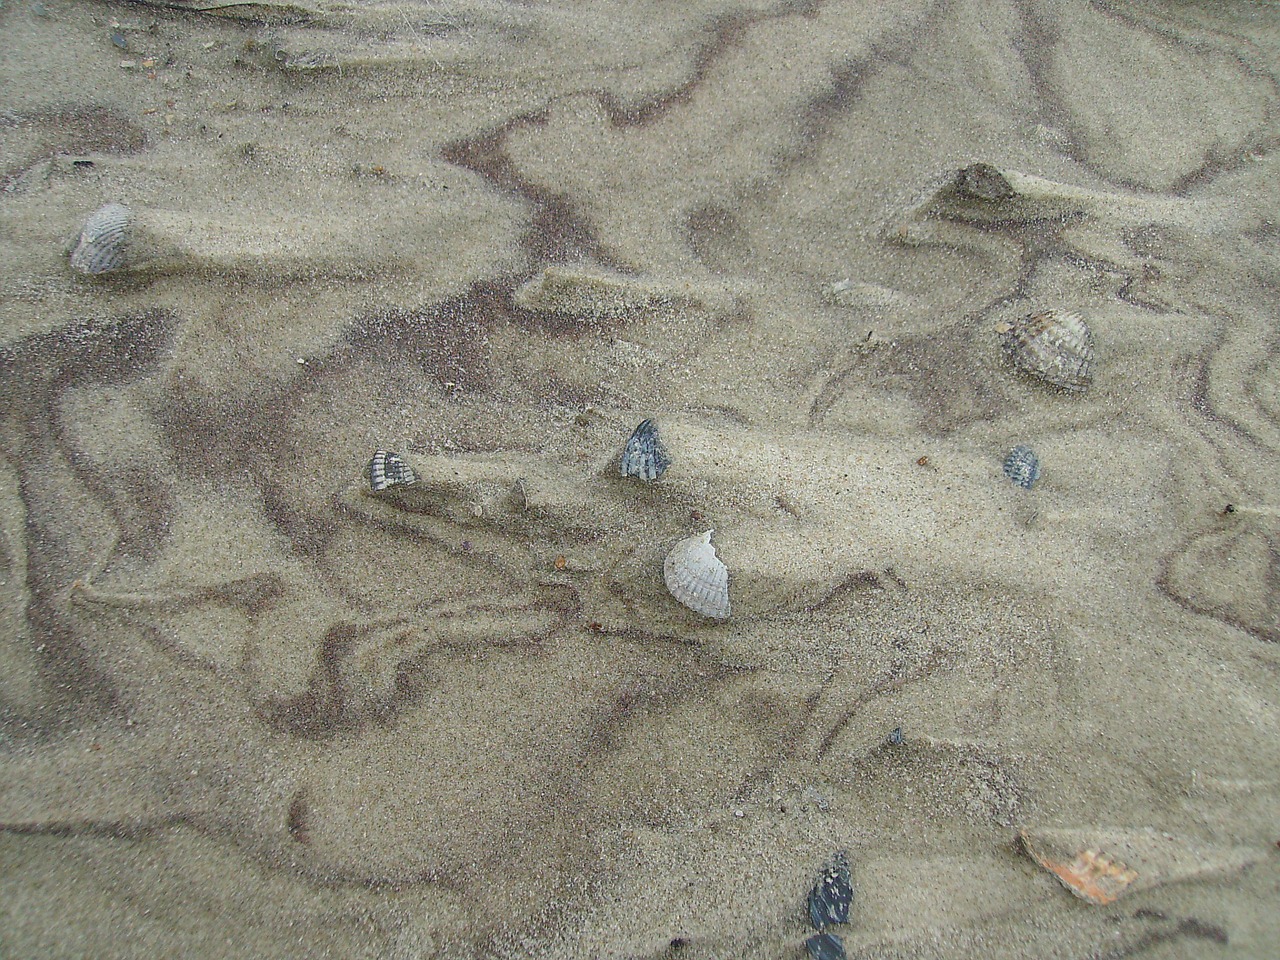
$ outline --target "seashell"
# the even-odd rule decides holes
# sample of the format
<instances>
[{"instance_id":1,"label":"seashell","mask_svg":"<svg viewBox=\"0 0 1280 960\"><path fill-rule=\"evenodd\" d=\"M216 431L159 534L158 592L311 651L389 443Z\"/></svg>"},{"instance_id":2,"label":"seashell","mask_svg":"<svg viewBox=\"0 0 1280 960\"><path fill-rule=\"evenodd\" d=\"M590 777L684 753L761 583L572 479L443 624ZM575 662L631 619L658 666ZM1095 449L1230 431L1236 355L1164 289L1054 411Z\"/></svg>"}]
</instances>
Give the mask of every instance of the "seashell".
<instances>
[{"instance_id":1,"label":"seashell","mask_svg":"<svg viewBox=\"0 0 1280 960\"><path fill-rule=\"evenodd\" d=\"M1000 325L997 329L1003 348L1017 367L1025 373L1050 384L1069 391L1082 391L1091 383L1094 354L1093 335L1083 318L1075 313L1045 309L1014 322Z\"/></svg>"},{"instance_id":2,"label":"seashell","mask_svg":"<svg viewBox=\"0 0 1280 960\"><path fill-rule=\"evenodd\" d=\"M726 620L730 614L728 583L728 569L717 557L711 542L711 531L684 539L674 545L664 561L664 580L673 597L690 609L704 616Z\"/></svg>"},{"instance_id":3,"label":"seashell","mask_svg":"<svg viewBox=\"0 0 1280 960\"><path fill-rule=\"evenodd\" d=\"M378 450L367 465L366 471L372 492L379 493L393 487L410 485L419 481L416 473L396 452Z\"/></svg>"},{"instance_id":4,"label":"seashell","mask_svg":"<svg viewBox=\"0 0 1280 960\"><path fill-rule=\"evenodd\" d=\"M648 481L660 478L672 461L660 439L657 425L652 419L645 419L636 428L631 435L625 447L620 463L620 472L623 477L633 476Z\"/></svg>"},{"instance_id":5,"label":"seashell","mask_svg":"<svg viewBox=\"0 0 1280 960\"><path fill-rule=\"evenodd\" d=\"M1244 870L1263 857L1262 850L1256 846L1203 844L1154 829L1118 830L1094 827L1080 828L1031 828L1019 830L1019 838L1024 849L1039 865L1052 874L1077 897L1097 905L1110 904L1126 894L1188 880L1212 878Z\"/></svg>"},{"instance_id":6,"label":"seashell","mask_svg":"<svg viewBox=\"0 0 1280 960\"><path fill-rule=\"evenodd\" d=\"M1025 445L1018 445L1013 448L1006 457L1003 464L1003 472L1011 480L1018 485L1029 490L1036 484L1041 472L1039 460L1033 449Z\"/></svg>"},{"instance_id":7,"label":"seashell","mask_svg":"<svg viewBox=\"0 0 1280 960\"><path fill-rule=\"evenodd\" d=\"M70 255L70 265L73 270L86 275L99 275L122 269L125 265L128 252L128 229L133 217L129 208L117 203L111 203L100 208L90 215L83 226L76 244Z\"/></svg>"},{"instance_id":8,"label":"seashell","mask_svg":"<svg viewBox=\"0 0 1280 960\"><path fill-rule=\"evenodd\" d=\"M977 163L957 171L954 183L957 194L966 199L990 202L1012 198L1017 194L1007 179L997 168L985 163Z\"/></svg>"},{"instance_id":9,"label":"seashell","mask_svg":"<svg viewBox=\"0 0 1280 960\"><path fill-rule=\"evenodd\" d=\"M804 942L811 960L846 960L847 955L842 940L839 936L828 933L821 933L810 937Z\"/></svg>"},{"instance_id":10,"label":"seashell","mask_svg":"<svg viewBox=\"0 0 1280 960\"><path fill-rule=\"evenodd\" d=\"M812 926L821 931L828 925L847 923L853 894L847 855L842 852L836 854L823 868L821 875L809 894L808 911Z\"/></svg>"},{"instance_id":11,"label":"seashell","mask_svg":"<svg viewBox=\"0 0 1280 960\"><path fill-rule=\"evenodd\" d=\"M1040 865L1053 874L1076 896L1096 905L1106 905L1117 900L1138 877L1138 873L1119 860L1096 848L1088 847L1078 850L1068 858L1057 859L1035 847L1028 833L1021 837L1027 850Z\"/></svg>"}]
</instances>

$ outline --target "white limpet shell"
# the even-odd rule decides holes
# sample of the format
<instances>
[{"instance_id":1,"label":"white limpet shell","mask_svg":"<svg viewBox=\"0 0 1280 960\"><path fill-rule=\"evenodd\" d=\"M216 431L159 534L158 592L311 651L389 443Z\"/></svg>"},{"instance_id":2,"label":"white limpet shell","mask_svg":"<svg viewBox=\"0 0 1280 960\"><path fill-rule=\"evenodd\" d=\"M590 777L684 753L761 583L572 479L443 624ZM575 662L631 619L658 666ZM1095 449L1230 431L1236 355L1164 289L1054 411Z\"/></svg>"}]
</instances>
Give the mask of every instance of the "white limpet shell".
<instances>
[{"instance_id":1,"label":"white limpet shell","mask_svg":"<svg viewBox=\"0 0 1280 960\"><path fill-rule=\"evenodd\" d=\"M133 218L129 207L116 203L108 203L89 216L82 228L77 242L70 255L70 265L73 270L86 275L99 275L120 270L125 266L128 249L128 229Z\"/></svg>"},{"instance_id":2,"label":"white limpet shell","mask_svg":"<svg viewBox=\"0 0 1280 960\"><path fill-rule=\"evenodd\" d=\"M671 595L688 608L705 616L717 619L727 619L730 614L727 566L719 560L711 543L712 530L701 534L697 534L675 543L664 561L664 578Z\"/></svg>"}]
</instances>

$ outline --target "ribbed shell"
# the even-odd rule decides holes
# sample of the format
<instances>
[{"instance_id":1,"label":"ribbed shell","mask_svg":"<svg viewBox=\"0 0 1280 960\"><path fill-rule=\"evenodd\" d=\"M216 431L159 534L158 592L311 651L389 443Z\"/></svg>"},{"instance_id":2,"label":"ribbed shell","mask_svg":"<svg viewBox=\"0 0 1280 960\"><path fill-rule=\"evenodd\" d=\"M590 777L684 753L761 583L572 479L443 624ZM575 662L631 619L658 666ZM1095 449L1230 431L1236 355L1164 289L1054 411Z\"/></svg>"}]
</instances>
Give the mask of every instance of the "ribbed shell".
<instances>
[{"instance_id":1,"label":"ribbed shell","mask_svg":"<svg viewBox=\"0 0 1280 960\"><path fill-rule=\"evenodd\" d=\"M79 273L90 275L98 275L118 270L125 265L128 249L128 228L132 218L129 208L117 203L111 203L100 208L89 217L82 228L78 241L70 256L70 266Z\"/></svg>"},{"instance_id":2,"label":"ribbed shell","mask_svg":"<svg viewBox=\"0 0 1280 960\"><path fill-rule=\"evenodd\" d=\"M367 466L367 472L372 492L378 493L392 487L409 485L417 482L418 477L411 467L395 452L378 450Z\"/></svg>"},{"instance_id":3,"label":"ribbed shell","mask_svg":"<svg viewBox=\"0 0 1280 960\"><path fill-rule=\"evenodd\" d=\"M708 617L726 620L730 614L728 579L728 568L718 559L711 541L711 531L686 538L675 544L664 561L664 579L672 596L691 610Z\"/></svg>"},{"instance_id":4,"label":"ribbed shell","mask_svg":"<svg viewBox=\"0 0 1280 960\"><path fill-rule=\"evenodd\" d=\"M1016 484L1028 490L1032 489L1039 477L1041 470L1038 457L1031 447L1024 445L1018 445L1011 450L1004 460L1003 469L1005 475Z\"/></svg>"},{"instance_id":5,"label":"ribbed shell","mask_svg":"<svg viewBox=\"0 0 1280 960\"><path fill-rule=\"evenodd\" d=\"M650 481L660 478L672 461L660 440L657 424L652 419L645 419L634 430L625 447L620 463L620 472L623 477L637 477L643 480Z\"/></svg>"},{"instance_id":6,"label":"ribbed shell","mask_svg":"<svg viewBox=\"0 0 1280 960\"><path fill-rule=\"evenodd\" d=\"M1126 893L1128 889L1139 877L1139 873L1110 852L1094 846L1076 847L1072 844L1069 830L1053 829L1037 831L1023 829L1019 835L1026 850L1040 865L1053 874L1076 896L1096 905L1105 905L1113 902Z\"/></svg>"},{"instance_id":7,"label":"ribbed shell","mask_svg":"<svg viewBox=\"0 0 1280 960\"><path fill-rule=\"evenodd\" d=\"M1094 354L1093 335L1084 319L1076 313L1045 310L997 328L1003 348L1016 366L1025 373L1057 387L1072 391L1084 390L1091 383Z\"/></svg>"},{"instance_id":8,"label":"ribbed shell","mask_svg":"<svg viewBox=\"0 0 1280 960\"><path fill-rule=\"evenodd\" d=\"M823 868L822 872L810 893L808 903L808 911L811 923L817 930L823 930L827 925L847 923L853 896L850 872L847 856L838 852Z\"/></svg>"}]
</instances>

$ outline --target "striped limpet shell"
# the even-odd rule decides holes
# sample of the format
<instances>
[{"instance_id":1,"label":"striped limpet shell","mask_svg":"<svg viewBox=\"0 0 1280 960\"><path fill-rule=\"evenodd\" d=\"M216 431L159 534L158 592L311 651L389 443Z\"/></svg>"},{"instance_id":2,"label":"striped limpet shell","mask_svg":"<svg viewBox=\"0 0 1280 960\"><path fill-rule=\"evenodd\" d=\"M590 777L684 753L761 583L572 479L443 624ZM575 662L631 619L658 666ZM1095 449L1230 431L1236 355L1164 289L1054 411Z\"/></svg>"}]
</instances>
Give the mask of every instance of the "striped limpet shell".
<instances>
[{"instance_id":1,"label":"striped limpet shell","mask_svg":"<svg viewBox=\"0 0 1280 960\"><path fill-rule=\"evenodd\" d=\"M695 612L714 619L727 619L730 614L727 566L719 560L711 543L712 530L686 538L676 543L669 552L664 562L664 578L669 591L676 600Z\"/></svg>"},{"instance_id":2,"label":"striped limpet shell","mask_svg":"<svg viewBox=\"0 0 1280 960\"><path fill-rule=\"evenodd\" d=\"M379 493L393 487L410 485L419 481L415 471L395 452L379 450L374 454L365 471L368 478L372 492Z\"/></svg>"},{"instance_id":3,"label":"striped limpet shell","mask_svg":"<svg viewBox=\"0 0 1280 960\"><path fill-rule=\"evenodd\" d=\"M652 419L645 419L638 425L629 438L620 461L620 474L624 477L636 477L646 481L651 481L660 478L672 461L660 439L657 425Z\"/></svg>"},{"instance_id":4,"label":"striped limpet shell","mask_svg":"<svg viewBox=\"0 0 1280 960\"><path fill-rule=\"evenodd\" d=\"M122 269L126 264L128 253L128 229L132 220L132 214L128 207L117 203L110 203L100 208L89 216L82 228L77 242L70 255L70 265L73 270L86 275L101 275Z\"/></svg>"},{"instance_id":5,"label":"striped limpet shell","mask_svg":"<svg viewBox=\"0 0 1280 960\"><path fill-rule=\"evenodd\" d=\"M1091 384L1094 355L1094 342L1092 333L1084 319L1076 313L1050 309L1031 314L1019 320L996 327L1003 349L1019 370L1044 382L1068 391L1082 391Z\"/></svg>"}]
</instances>

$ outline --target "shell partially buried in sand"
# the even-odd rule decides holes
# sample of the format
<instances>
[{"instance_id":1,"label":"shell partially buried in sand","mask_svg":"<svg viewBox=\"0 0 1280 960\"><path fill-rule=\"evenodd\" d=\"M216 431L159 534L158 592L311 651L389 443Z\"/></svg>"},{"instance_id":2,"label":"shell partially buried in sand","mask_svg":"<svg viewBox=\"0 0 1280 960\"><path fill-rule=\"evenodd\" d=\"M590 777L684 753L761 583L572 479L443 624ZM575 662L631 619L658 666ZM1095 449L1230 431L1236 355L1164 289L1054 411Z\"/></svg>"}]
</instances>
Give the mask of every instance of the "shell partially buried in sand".
<instances>
[{"instance_id":1,"label":"shell partially buried in sand","mask_svg":"<svg viewBox=\"0 0 1280 960\"><path fill-rule=\"evenodd\" d=\"M812 960L844 960L847 956L842 939L837 935L824 932L819 934L812 936L805 941L805 947Z\"/></svg>"},{"instance_id":2,"label":"shell partially buried in sand","mask_svg":"<svg viewBox=\"0 0 1280 960\"><path fill-rule=\"evenodd\" d=\"M1056 876L1072 894L1091 903L1103 905L1115 902L1139 877L1139 873L1125 863L1098 849L1086 847L1060 859L1053 859L1050 855L1036 856L1037 861Z\"/></svg>"},{"instance_id":3,"label":"shell partially buried in sand","mask_svg":"<svg viewBox=\"0 0 1280 960\"><path fill-rule=\"evenodd\" d=\"M1074 895L1094 905L1107 905L1130 893L1185 880L1210 878L1245 869L1260 857L1260 851L1255 848L1194 843L1178 836L1151 829L1125 831L1097 828L1024 828L1018 833L1023 848L1042 867L1051 873Z\"/></svg>"},{"instance_id":4,"label":"shell partially buried in sand","mask_svg":"<svg viewBox=\"0 0 1280 960\"><path fill-rule=\"evenodd\" d=\"M620 474L624 477L635 477L648 482L660 478L672 461L660 438L657 424L652 419L645 419L636 428L626 444L620 463Z\"/></svg>"},{"instance_id":5,"label":"shell partially buried in sand","mask_svg":"<svg viewBox=\"0 0 1280 960\"><path fill-rule=\"evenodd\" d=\"M730 614L727 566L719 560L711 543L712 530L686 538L676 543L668 554L664 562L664 578L669 591L679 602L695 612L714 619L727 619Z\"/></svg>"},{"instance_id":6,"label":"shell partially buried in sand","mask_svg":"<svg viewBox=\"0 0 1280 960\"><path fill-rule=\"evenodd\" d=\"M1011 450L1006 457L1003 464L1003 471L1006 477L1019 486L1028 490L1033 488L1040 476L1041 470L1039 458L1032 448L1026 445L1018 445Z\"/></svg>"},{"instance_id":7,"label":"shell partially buried in sand","mask_svg":"<svg viewBox=\"0 0 1280 960\"><path fill-rule=\"evenodd\" d=\"M1016 193L1004 175L994 166L984 163L976 163L958 171L953 182L956 193L961 197L968 200L976 200L991 203L1012 198Z\"/></svg>"},{"instance_id":8,"label":"shell partially buried in sand","mask_svg":"<svg viewBox=\"0 0 1280 960\"><path fill-rule=\"evenodd\" d=\"M133 218L129 207L116 203L110 203L100 208L88 217L70 254L70 265L73 270L84 275L95 276L118 271L126 265L128 253L129 228Z\"/></svg>"},{"instance_id":9,"label":"shell partially buried in sand","mask_svg":"<svg viewBox=\"0 0 1280 960\"><path fill-rule=\"evenodd\" d=\"M371 493L379 493L394 487L407 486L417 483L418 478L414 470L396 452L379 450L375 452L365 470L365 475L369 481Z\"/></svg>"},{"instance_id":10,"label":"shell partially buried in sand","mask_svg":"<svg viewBox=\"0 0 1280 960\"><path fill-rule=\"evenodd\" d=\"M819 877L810 893L808 903L808 915L813 926L820 931L829 925L848 923L853 894L849 864L847 854L841 852L836 854L825 864Z\"/></svg>"},{"instance_id":11,"label":"shell partially buried in sand","mask_svg":"<svg viewBox=\"0 0 1280 960\"><path fill-rule=\"evenodd\" d=\"M1019 370L1043 382L1068 391L1084 391L1092 382L1094 355L1094 336L1080 314L1050 309L1034 313L1013 322L1000 325L997 330L1004 351Z\"/></svg>"}]
</instances>

